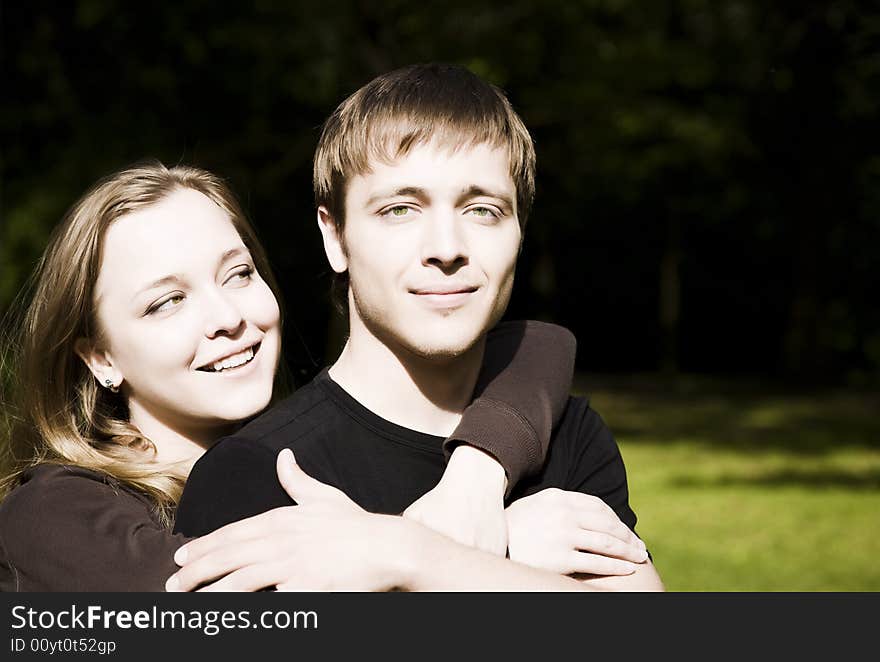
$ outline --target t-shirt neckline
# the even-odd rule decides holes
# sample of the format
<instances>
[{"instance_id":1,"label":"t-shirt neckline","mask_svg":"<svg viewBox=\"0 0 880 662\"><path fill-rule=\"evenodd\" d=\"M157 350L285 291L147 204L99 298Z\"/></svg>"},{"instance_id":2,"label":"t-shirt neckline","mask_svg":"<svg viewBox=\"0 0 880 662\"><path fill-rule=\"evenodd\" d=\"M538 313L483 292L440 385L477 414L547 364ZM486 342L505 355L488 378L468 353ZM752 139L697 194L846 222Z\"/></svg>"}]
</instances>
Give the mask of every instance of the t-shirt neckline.
<instances>
[{"instance_id":1,"label":"t-shirt neckline","mask_svg":"<svg viewBox=\"0 0 880 662\"><path fill-rule=\"evenodd\" d=\"M359 402L330 376L328 365L312 380L321 388L347 413L364 425L381 435L404 444L415 446L436 453L442 453L442 445L446 438L414 430L397 424L382 417Z\"/></svg>"}]
</instances>

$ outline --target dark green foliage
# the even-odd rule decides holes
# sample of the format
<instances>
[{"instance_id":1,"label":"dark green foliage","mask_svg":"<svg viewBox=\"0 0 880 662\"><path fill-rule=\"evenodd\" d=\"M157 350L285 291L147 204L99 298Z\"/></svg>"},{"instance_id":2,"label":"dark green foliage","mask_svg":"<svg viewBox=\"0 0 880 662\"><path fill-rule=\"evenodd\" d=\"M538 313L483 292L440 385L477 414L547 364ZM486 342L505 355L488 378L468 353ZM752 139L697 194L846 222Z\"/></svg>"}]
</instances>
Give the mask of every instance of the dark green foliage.
<instances>
[{"instance_id":1,"label":"dark green foliage","mask_svg":"<svg viewBox=\"0 0 880 662\"><path fill-rule=\"evenodd\" d=\"M504 88L534 134L539 158L538 194L527 234L511 316L548 318L567 325L579 336L581 369L735 371L871 379L880 369L880 313L876 304L880 231L880 152L870 135L877 119L880 21L872 3L855 0L787 3L693 0L653 3L620 0L509 2L486 8L460 2L392 2L120 3L103 0L3 3L2 222L0 229L0 312L8 306L45 244L48 233L74 199L101 175L144 157L197 164L227 177L259 227L285 291L288 312L287 353L293 368L310 372L324 357L330 311L326 295L330 282L316 229L310 189L310 161L321 123L338 102L376 74L410 62L437 60L460 62Z\"/></svg>"}]
</instances>

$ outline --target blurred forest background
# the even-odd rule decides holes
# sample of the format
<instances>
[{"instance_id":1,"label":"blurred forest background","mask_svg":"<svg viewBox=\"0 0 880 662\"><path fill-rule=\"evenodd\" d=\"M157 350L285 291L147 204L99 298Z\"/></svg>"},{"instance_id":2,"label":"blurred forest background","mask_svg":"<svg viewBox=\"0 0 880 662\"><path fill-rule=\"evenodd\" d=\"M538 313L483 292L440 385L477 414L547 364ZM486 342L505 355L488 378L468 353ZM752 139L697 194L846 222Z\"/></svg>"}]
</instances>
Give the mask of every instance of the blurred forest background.
<instances>
[{"instance_id":1,"label":"blurred forest background","mask_svg":"<svg viewBox=\"0 0 880 662\"><path fill-rule=\"evenodd\" d=\"M623 448L640 529L670 590L880 590L880 433L880 305L880 147L876 138L880 92L880 13L874 1L637 0L512 0L502 3L359 1L122 3L102 0L2 2L2 162L0 166L0 314L9 307L66 208L98 177L147 156L206 167L227 178L259 229L284 290L287 311L286 358L300 382L333 356L340 336L327 298L330 280L314 219L310 162L322 121L342 99L377 74L412 62L443 61L461 63L504 89L534 135L538 157L537 199L526 234L509 317L551 320L569 327L579 339L577 390L590 394Z\"/></svg>"}]
</instances>

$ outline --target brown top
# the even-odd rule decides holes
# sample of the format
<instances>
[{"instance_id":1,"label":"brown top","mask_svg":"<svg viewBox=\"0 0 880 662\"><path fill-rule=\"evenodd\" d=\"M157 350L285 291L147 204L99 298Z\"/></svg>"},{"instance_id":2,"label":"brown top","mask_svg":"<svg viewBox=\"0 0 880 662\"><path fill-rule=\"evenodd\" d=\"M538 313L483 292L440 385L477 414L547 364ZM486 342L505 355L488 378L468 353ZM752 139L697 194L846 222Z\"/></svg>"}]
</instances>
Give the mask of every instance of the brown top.
<instances>
[{"instance_id":1,"label":"brown top","mask_svg":"<svg viewBox=\"0 0 880 662\"><path fill-rule=\"evenodd\" d=\"M98 472L65 465L44 464L27 471L20 484L0 505L0 591L162 591L167 578L178 569L172 555L188 538L162 527L154 517L148 497ZM472 444L494 455L507 470L510 489L521 476L539 470L548 449L551 429L561 416L572 379L575 345L573 335L562 327L536 322L511 322L499 325L489 336L486 357L472 405L465 412L460 425L444 446L448 455L457 443Z\"/></svg>"},{"instance_id":2,"label":"brown top","mask_svg":"<svg viewBox=\"0 0 880 662\"><path fill-rule=\"evenodd\" d=\"M177 548L189 539L162 527L153 516L149 500L138 492L96 472L72 466L45 464L31 469L25 474L22 484L12 491L0 506L0 591L162 591L167 578L178 569L172 558Z\"/></svg>"},{"instance_id":3,"label":"brown top","mask_svg":"<svg viewBox=\"0 0 880 662\"><path fill-rule=\"evenodd\" d=\"M576 351L576 339L570 331L558 325L535 321L513 321L497 325L488 335L486 356L476 387L472 404L466 409L460 424L443 445L447 459L457 444L464 443L482 449L494 456L505 469L508 477L507 496L520 479L541 469L547 454L553 426L560 420L571 389Z\"/></svg>"}]
</instances>

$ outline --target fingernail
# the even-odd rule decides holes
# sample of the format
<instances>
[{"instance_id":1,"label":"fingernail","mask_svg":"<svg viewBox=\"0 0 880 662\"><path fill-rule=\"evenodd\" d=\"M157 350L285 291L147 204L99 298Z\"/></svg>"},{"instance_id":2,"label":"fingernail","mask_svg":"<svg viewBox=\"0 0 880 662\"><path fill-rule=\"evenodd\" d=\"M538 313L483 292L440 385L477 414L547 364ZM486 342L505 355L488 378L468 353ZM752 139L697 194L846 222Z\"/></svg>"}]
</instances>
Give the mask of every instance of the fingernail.
<instances>
[{"instance_id":1,"label":"fingernail","mask_svg":"<svg viewBox=\"0 0 880 662\"><path fill-rule=\"evenodd\" d=\"M179 581L176 575L172 575L166 582L165 587L166 592L179 592Z\"/></svg>"},{"instance_id":2,"label":"fingernail","mask_svg":"<svg viewBox=\"0 0 880 662\"><path fill-rule=\"evenodd\" d=\"M187 559L188 554L186 546L182 546L174 553L174 561L179 565L184 565Z\"/></svg>"}]
</instances>

